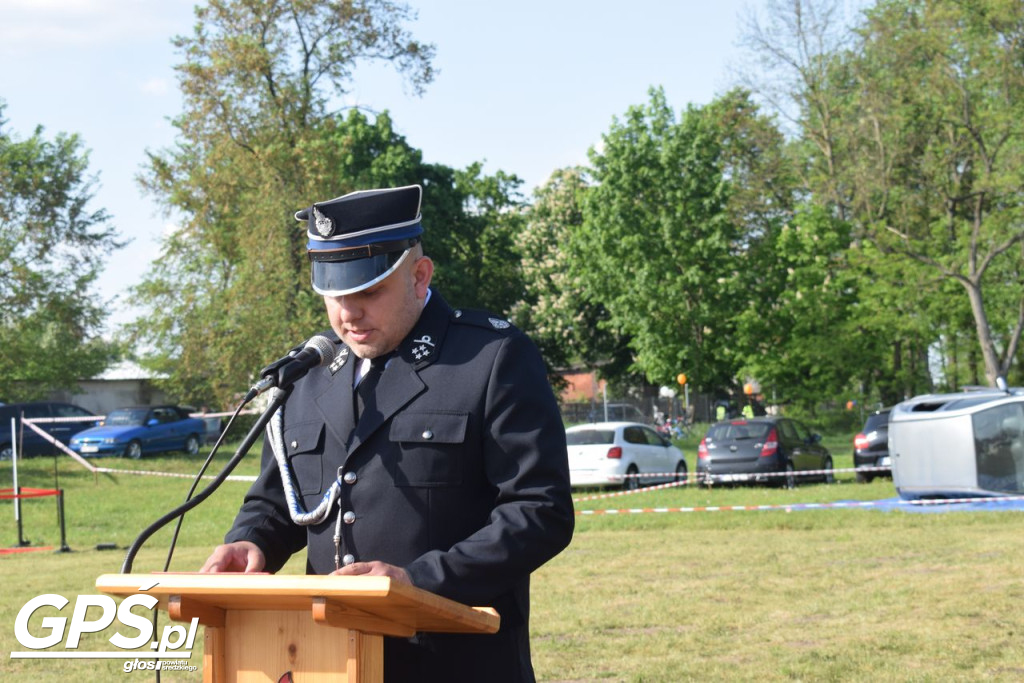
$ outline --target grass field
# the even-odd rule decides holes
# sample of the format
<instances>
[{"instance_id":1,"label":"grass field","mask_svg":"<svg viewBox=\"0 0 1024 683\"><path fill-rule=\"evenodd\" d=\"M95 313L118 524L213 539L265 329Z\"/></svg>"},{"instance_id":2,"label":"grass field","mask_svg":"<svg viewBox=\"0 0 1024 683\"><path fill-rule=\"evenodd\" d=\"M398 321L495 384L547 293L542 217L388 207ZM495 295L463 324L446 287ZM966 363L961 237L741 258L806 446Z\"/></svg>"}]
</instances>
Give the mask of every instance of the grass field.
<instances>
[{"instance_id":1,"label":"grass field","mask_svg":"<svg viewBox=\"0 0 1024 683\"><path fill-rule=\"evenodd\" d=\"M1023 598L1021 532L1024 513L1011 511L921 514L863 509L779 510L765 511L661 512L580 515L571 547L533 575L533 659L540 681L1015 681L1024 679L1024 626L1018 601ZM189 480L128 474L90 474L68 458L34 458L19 463L21 486L65 489L69 553L38 552L0 557L0 650L0 680L18 676L38 682L99 679L121 675L120 662L96 660L10 660L9 652L23 649L14 638L13 625L19 610L30 598L45 593L93 595L96 576L120 571L124 551L141 529L183 500ZM578 510L790 504L892 498L895 494L888 478L860 486L846 473L834 485L810 484L791 490L756 487L701 489L687 487L600 498L579 492ZM230 524L247 484L228 482L185 521L171 570L195 570ZM35 546L60 544L53 497L23 501L24 534ZM94 462L111 467L194 473L199 463L181 456L162 456L136 462L112 459ZM135 573L162 570L170 535L166 529L152 538L135 561ZM10 500L0 504L0 546L16 545L17 533ZM849 437L826 440L839 468L850 466ZM83 635L81 650L111 649L105 633ZM164 673L163 681L200 680L200 673ZM11 486L11 463L0 463L0 487ZM256 474L257 458L252 455L235 473ZM285 570L300 574L304 564L295 560ZM116 544L117 551L96 550L97 544Z\"/></svg>"}]
</instances>

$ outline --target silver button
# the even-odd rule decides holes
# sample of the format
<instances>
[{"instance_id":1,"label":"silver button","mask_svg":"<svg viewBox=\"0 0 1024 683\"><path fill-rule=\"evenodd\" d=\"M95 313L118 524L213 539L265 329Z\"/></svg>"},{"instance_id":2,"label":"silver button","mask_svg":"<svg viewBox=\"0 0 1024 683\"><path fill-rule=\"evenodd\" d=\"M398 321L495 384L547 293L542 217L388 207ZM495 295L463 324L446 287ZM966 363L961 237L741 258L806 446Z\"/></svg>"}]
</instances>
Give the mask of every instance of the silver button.
<instances>
[{"instance_id":1,"label":"silver button","mask_svg":"<svg viewBox=\"0 0 1024 683\"><path fill-rule=\"evenodd\" d=\"M422 438L426 440L432 440L434 436L434 435L432 431L428 429L429 430L425 430L422 434Z\"/></svg>"},{"instance_id":2,"label":"silver button","mask_svg":"<svg viewBox=\"0 0 1024 683\"><path fill-rule=\"evenodd\" d=\"M356 560L353 554L347 554L342 557L342 561L343 565L347 566L353 564Z\"/></svg>"},{"instance_id":3,"label":"silver button","mask_svg":"<svg viewBox=\"0 0 1024 683\"><path fill-rule=\"evenodd\" d=\"M358 478L356 473L352 471L348 471L344 473L343 478L343 482L350 485L356 483Z\"/></svg>"},{"instance_id":4,"label":"silver button","mask_svg":"<svg viewBox=\"0 0 1024 683\"><path fill-rule=\"evenodd\" d=\"M290 444L290 445L293 450L297 448L298 444L297 441L293 440Z\"/></svg>"},{"instance_id":5,"label":"silver button","mask_svg":"<svg viewBox=\"0 0 1024 683\"><path fill-rule=\"evenodd\" d=\"M356 514L352 511L346 511L343 515L343 521L347 524L353 524L356 520Z\"/></svg>"}]
</instances>

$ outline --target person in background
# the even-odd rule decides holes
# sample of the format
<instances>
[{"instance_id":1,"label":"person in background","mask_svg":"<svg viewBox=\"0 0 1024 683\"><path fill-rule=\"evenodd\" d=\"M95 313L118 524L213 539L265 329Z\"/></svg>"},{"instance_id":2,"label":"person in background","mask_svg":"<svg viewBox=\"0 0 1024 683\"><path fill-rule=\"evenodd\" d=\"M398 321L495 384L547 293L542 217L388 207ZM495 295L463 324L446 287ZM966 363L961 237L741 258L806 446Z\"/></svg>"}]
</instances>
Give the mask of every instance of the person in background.
<instances>
[{"instance_id":1,"label":"person in background","mask_svg":"<svg viewBox=\"0 0 1024 683\"><path fill-rule=\"evenodd\" d=\"M314 205L295 214L306 225L313 290L323 296L337 351L333 362L298 381L287 401L269 425L260 476L246 496L230 531L201 568L207 572L277 572L293 554L305 548L308 573L385 576L469 605L495 607L502 619L495 635L420 634L408 639L385 637L384 676L387 681L534 681L529 644L530 574L569 544L574 526L564 426L538 350L524 334L499 315L451 307L430 285L435 265L423 252L420 185L358 192Z\"/></svg>"}]
</instances>

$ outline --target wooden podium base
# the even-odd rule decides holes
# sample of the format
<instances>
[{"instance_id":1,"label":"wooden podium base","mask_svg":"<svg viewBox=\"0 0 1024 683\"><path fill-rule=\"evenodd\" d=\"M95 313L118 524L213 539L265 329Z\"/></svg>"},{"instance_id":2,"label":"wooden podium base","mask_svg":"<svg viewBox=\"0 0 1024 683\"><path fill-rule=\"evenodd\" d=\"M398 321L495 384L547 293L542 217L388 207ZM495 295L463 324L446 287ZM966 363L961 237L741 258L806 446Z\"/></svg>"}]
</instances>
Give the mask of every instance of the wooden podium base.
<instances>
[{"instance_id":1,"label":"wooden podium base","mask_svg":"<svg viewBox=\"0 0 1024 683\"><path fill-rule=\"evenodd\" d=\"M96 588L109 594L125 596L143 592L155 596L173 620L189 622L196 617L204 627L203 680L208 683L249 682L318 683L325 682L370 683L383 680L383 635L409 637L418 632L495 633L501 620L492 608L466 606L411 586L393 583L388 577L282 576L259 574L138 574L99 576Z\"/></svg>"},{"instance_id":2,"label":"wooden podium base","mask_svg":"<svg viewBox=\"0 0 1024 683\"><path fill-rule=\"evenodd\" d=\"M269 680L275 682L290 672L295 683L347 683L381 681L383 677L383 636L342 628L326 628L310 620L308 612L236 611L228 615L224 628L205 628L204 681L216 682L232 680L241 683L264 683ZM263 634L274 634L272 647L266 646Z\"/></svg>"}]
</instances>

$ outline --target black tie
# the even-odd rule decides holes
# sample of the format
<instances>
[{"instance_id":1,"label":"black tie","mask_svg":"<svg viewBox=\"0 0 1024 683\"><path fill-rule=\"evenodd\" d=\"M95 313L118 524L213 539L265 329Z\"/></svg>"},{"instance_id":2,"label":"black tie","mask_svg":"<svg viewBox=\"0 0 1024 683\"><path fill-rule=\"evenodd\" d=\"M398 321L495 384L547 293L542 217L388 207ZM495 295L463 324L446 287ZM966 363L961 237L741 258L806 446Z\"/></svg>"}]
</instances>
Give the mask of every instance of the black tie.
<instances>
[{"instance_id":1,"label":"black tie","mask_svg":"<svg viewBox=\"0 0 1024 683\"><path fill-rule=\"evenodd\" d=\"M355 419L357 423L367 406L372 408L376 406L375 390L391 354L386 354L370 360L369 369L354 390L355 396Z\"/></svg>"}]
</instances>

